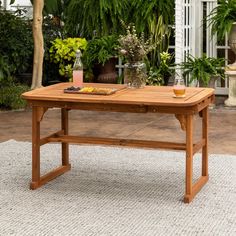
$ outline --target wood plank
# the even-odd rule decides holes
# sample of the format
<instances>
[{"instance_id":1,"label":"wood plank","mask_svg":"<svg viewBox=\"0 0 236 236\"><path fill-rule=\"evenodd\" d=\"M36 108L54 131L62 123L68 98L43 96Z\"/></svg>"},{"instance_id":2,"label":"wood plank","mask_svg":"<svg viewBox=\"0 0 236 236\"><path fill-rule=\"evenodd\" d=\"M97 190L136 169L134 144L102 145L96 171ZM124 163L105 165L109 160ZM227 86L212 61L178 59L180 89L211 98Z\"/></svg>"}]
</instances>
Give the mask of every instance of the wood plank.
<instances>
[{"instance_id":1,"label":"wood plank","mask_svg":"<svg viewBox=\"0 0 236 236\"><path fill-rule=\"evenodd\" d=\"M68 110L64 108L62 109L61 110L61 127L63 131L64 136L65 135L68 135L69 130L68 119ZM68 165L69 165L69 144L67 143L62 142L61 146L62 150L62 164L63 166Z\"/></svg>"},{"instance_id":2,"label":"wood plank","mask_svg":"<svg viewBox=\"0 0 236 236\"><path fill-rule=\"evenodd\" d=\"M199 151L204 145L205 147L206 141L207 140L203 139L197 143L193 145L193 155Z\"/></svg>"},{"instance_id":3,"label":"wood plank","mask_svg":"<svg viewBox=\"0 0 236 236\"><path fill-rule=\"evenodd\" d=\"M207 182L209 178L209 176L201 176L198 180L193 186L192 193L190 194L186 194L184 197L184 203L190 203L196 195L202 188Z\"/></svg>"},{"instance_id":4,"label":"wood plank","mask_svg":"<svg viewBox=\"0 0 236 236\"><path fill-rule=\"evenodd\" d=\"M59 137L48 138L50 142L57 142L72 143L89 144L110 145L124 146L135 147L157 148L170 149L181 150L185 150L187 146L183 143L164 142L156 141L141 140L127 139L118 139L110 138L90 137L85 137L75 136L63 135Z\"/></svg>"},{"instance_id":5,"label":"wood plank","mask_svg":"<svg viewBox=\"0 0 236 236\"><path fill-rule=\"evenodd\" d=\"M68 171L71 169L71 165L66 165L68 166L61 166L44 175L37 181L32 181L30 185L30 187L33 191L34 190L38 188L52 180Z\"/></svg>"},{"instance_id":6,"label":"wood plank","mask_svg":"<svg viewBox=\"0 0 236 236\"><path fill-rule=\"evenodd\" d=\"M59 131L58 131L54 133L43 138L41 138L39 142L40 142L40 146L44 145L50 142L49 139L49 138L58 137L58 136L63 134L64 132L65 131L61 130Z\"/></svg>"},{"instance_id":7,"label":"wood plank","mask_svg":"<svg viewBox=\"0 0 236 236\"><path fill-rule=\"evenodd\" d=\"M187 115L186 120L186 190L185 188L186 195L192 195L192 187L193 169L193 116L191 115Z\"/></svg>"},{"instance_id":8,"label":"wood plank","mask_svg":"<svg viewBox=\"0 0 236 236\"><path fill-rule=\"evenodd\" d=\"M208 129L209 123L208 125L209 119L209 114L208 107L206 107L202 112L202 137L205 141L205 145L203 146L202 153L202 175L204 176L208 176Z\"/></svg>"},{"instance_id":9,"label":"wood plank","mask_svg":"<svg viewBox=\"0 0 236 236\"><path fill-rule=\"evenodd\" d=\"M38 114L40 113L38 107L33 107L32 110L32 181L39 181L40 175L40 121L39 116Z\"/></svg>"},{"instance_id":10,"label":"wood plank","mask_svg":"<svg viewBox=\"0 0 236 236\"><path fill-rule=\"evenodd\" d=\"M139 105L131 105L111 104L105 104L83 103L77 102L77 103L62 101L34 101L31 103L30 101L30 105L44 106L49 107L54 107L70 109L86 110L99 111L119 112L139 113L145 113L148 111L148 107L147 106Z\"/></svg>"}]
</instances>

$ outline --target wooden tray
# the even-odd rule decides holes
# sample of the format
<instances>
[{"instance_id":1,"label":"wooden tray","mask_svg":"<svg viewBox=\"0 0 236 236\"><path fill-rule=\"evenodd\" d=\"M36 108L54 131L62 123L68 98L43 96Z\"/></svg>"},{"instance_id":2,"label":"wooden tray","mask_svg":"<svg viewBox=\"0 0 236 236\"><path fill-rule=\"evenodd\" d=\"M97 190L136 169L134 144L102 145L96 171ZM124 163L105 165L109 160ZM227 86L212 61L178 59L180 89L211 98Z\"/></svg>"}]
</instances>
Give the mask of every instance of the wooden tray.
<instances>
[{"instance_id":1,"label":"wooden tray","mask_svg":"<svg viewBox=\"0 0 236 236\"><path fill-rule=\"evenodd\" d=\"M80 91L81 90L76 91L67 89L64 89L64 93L77 94L81 94L98 95L110 95L116 93L116 92L125 88L127 87L119 88L120 89L112 88L98 87L94 87L95 91L90 92Z\"/></svg>"}]
</instances>

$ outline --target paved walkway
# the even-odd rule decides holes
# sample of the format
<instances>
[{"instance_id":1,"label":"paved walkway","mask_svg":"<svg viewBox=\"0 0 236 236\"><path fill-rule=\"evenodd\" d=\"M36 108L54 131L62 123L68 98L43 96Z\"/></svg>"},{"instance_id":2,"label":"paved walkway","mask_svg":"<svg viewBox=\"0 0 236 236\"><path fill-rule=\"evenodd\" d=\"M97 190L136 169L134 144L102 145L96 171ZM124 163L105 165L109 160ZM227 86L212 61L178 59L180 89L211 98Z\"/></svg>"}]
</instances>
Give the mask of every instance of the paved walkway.
<instances>
[{"instance_id":1,"label":"paved walkway","mask_svg":"<svg viewBox=\"0 0 236 236\"><path fill-rule=\"evenodd\" d=\"M185 137L184 133L181 130L178 122L173 115L159 114L138 114L116 113L97 112L85 111L71 111L69 116L70 118L70 134L81 134L89 136L94 136L111 137L145 139L173 141L184 141ZM225 154L232 154L236 155L236 109L230 109L219 107L219 108L210 110L209 151L210 153ZM26 111L4 112L0 112L0 143L10 139L14 139L20 141L31 141L31 110ZM43 136L60 129L60 110L56 109L50 109L45 115L42 123L42 127L41 135ZM196 116L195 121L196 139L201 133L200 118Z\"/></svg>"}]
</instances>

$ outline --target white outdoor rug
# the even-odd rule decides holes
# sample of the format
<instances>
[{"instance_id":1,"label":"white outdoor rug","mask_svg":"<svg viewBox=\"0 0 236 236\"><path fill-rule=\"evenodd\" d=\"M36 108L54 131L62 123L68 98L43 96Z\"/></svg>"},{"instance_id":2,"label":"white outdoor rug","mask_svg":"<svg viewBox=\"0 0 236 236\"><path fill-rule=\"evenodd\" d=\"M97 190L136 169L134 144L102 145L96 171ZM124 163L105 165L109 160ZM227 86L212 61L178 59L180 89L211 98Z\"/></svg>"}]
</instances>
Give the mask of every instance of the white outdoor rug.
<instances>
[{"instance_id":1,"label":"white outdoor rug","mask_svg":"<svg viewBox=\"0 0 236 236\"><path fill-rule=\"evenodd\" d=\"M28 189L31 178L31 144L26 142L18 142L11 140L0 144L0 235L33 235L68 235L91 236L95 235L128 236L138 235L142 236L167 235L228 235L236 235L236 156L220 155L211 155L209 163L210 180L190 205L182 202L184 193L185 171L185 157L183 152L171 152L155 150L119 148L95 146L77 146L71 145L70 153L72 170L63 175L46 185L34 191ZM43 172L60 163L60 146L53 144L43 146L41 158ZM193 165L200 170L200 159L198 155ZM200 173L196 170L195 177Z\"/></svg>"}]
</instances>

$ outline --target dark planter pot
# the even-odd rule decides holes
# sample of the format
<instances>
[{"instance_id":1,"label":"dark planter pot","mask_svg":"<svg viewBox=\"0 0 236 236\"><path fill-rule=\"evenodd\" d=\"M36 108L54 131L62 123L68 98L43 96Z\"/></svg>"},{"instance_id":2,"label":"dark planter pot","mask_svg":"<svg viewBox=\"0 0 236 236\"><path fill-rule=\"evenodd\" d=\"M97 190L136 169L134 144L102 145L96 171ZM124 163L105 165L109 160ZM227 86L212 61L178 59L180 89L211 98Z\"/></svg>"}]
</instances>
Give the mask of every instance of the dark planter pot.
<instances>
[{"instance_id":1,"label":"dark planter pot","mask_svg":"<svg viewBox=\"0 0 236 236\"><path fill-rule=\"evenodd\" d=\"M104 65L100 64L95 65L93 71L95 79L95 82L102 83L117 83L118 74L117 73L116 69L116 65L118 61L118 59L116 58L112 58L108 60Z\"/></svg>"}]
</instances>

